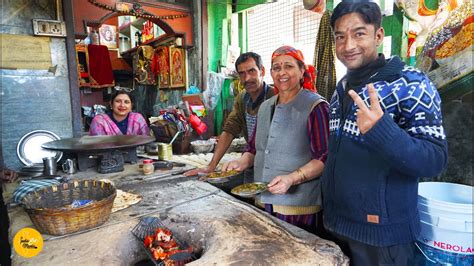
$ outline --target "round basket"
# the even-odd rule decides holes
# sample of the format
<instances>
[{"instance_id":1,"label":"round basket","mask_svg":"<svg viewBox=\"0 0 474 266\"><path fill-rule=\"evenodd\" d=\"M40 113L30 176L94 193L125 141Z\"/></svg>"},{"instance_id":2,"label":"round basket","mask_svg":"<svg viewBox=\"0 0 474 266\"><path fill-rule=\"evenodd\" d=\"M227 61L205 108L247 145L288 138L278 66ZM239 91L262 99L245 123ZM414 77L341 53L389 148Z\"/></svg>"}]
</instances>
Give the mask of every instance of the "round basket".
<instances>
[{"instance_id":1,"label":"round basket","mask_svg":"<svg viewBox=\"0 0 474 266\"><path fill-rule=\"evenodd\" d=\"M62 235L76 232L96 227L106 222L109 218L116 194L116 189L111 183L102 181L92 180L76 180L66 183L52 186L27 194L22 200L22 204L33 223L40 232L52 235ZM81 207L73 208L64 206L72 204L74 200L93 200L93 202L87 205Z\"/></svg>"}]
</instances>

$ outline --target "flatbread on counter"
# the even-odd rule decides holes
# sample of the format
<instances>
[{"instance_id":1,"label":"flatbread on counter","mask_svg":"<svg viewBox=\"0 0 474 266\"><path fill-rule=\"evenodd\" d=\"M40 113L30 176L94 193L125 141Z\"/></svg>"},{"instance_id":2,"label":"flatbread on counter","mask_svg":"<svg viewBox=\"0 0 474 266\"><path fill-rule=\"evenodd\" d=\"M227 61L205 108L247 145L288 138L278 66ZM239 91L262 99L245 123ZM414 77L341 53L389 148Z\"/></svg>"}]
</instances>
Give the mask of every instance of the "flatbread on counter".
<instances>
[{"instance_id":1,"label":"flatbread on counter","mask_svg":"<svg viewBox=\"0 0 474 266\"><path fill-rule=\"evenodd\" d=\"M142 199L141 195L131 193L123 191L124 190L117 189L117 194L113 204L112 211L112 213L116 212L123 209L127 208L132 205L139 203Z\"/></svg>"}]
</instances>

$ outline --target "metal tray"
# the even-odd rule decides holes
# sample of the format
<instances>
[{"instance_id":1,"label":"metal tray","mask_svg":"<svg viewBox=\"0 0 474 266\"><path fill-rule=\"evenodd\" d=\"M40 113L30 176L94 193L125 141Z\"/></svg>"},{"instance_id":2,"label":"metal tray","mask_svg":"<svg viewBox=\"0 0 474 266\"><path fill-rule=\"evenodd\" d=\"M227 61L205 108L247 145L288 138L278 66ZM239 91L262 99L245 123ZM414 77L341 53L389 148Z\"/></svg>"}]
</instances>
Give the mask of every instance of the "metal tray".
<instances>
[{"instance_id":1,"label":"metal tray","mask_svg":"<svg viewBox=\"0 0 474 266\"><path fill-rule=\"evenodd\" d=\"M63 153L59 151L52 151L41 148L42 144L60 139L57 135L49 131L43 130L37 130L28 133L21 138L17 146L17 155L20 160L23 164L28 165L43 164L42 158L47 157L54 157L57 163L61 158Z\"/></svg>"}]
</instances>

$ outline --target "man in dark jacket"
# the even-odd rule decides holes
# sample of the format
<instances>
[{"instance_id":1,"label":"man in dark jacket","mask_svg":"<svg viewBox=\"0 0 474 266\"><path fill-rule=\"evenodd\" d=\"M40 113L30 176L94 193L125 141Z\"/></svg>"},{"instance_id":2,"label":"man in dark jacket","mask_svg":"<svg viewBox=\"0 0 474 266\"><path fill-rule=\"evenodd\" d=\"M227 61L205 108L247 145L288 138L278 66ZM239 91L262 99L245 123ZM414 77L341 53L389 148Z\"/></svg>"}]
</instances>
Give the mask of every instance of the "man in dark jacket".
<instances>
[{"instance_id":1,"label":"man in dark jacket","mask_svg":"<svg viewBox=\"0 0 474 266\"><path fill-rule=\"evenodd\" d=\"M383 41L384 31L381 25L381 11L377 4L364 0L343 0L334 10L331 19L331 25L334 30L337 57L348 69L347 75L339 82L330 104L330 130L329 151L322 179L324 215L324 225L351 260L353 265L413 265L416 248L415 242L420 230L420 224L417 203L419 177L432 177L438 175L447 164L447 143L442 124L441 103L437 90L425 74L416 69L406 66L397 56L386 59L376 49Z\"/></svg>"}]
</instances>

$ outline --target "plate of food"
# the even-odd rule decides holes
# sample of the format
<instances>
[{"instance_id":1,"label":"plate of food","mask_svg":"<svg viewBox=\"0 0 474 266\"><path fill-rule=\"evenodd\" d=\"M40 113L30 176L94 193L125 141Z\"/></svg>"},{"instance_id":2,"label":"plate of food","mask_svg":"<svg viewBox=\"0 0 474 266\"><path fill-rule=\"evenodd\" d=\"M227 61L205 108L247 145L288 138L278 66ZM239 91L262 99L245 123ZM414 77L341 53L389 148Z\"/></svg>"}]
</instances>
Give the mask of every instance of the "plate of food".
<instances>
[{"instance_id":1,"label":"plate of food","mask_svg":"<svg viewBox=\"0 0 474 266\"><path fill-rule=\"evenodd\" d=\"M204 180L210 183L223 183L229 181L229 179L230 179L237 176L241 174L242 173L236 170L231 170L229 171L224 171L226 172L219 171L213 172L208 174L203 177Z\"/></svg>"},{"instance_id":2,"label":"plate of food","mask_svg":"<svg viewBox=\"0 0 474 266\"><path fill-rule=\"evenodd\" d=\"M260 182L256 182L252 183L248 183L237 186L232 189L231 192L233 194L241 197L250 198L267 190L268 188L268 183Z\"/></svg>"}]
</instances>

